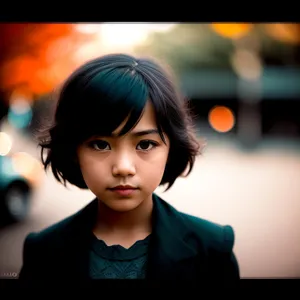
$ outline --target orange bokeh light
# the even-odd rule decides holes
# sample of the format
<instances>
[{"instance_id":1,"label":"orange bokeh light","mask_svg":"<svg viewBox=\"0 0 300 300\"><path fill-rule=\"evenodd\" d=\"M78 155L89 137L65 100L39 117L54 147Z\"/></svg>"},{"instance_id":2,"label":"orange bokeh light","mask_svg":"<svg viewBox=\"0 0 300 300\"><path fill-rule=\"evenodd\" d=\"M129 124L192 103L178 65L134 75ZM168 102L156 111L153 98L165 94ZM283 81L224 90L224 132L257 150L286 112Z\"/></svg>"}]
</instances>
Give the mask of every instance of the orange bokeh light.
<instances>
[{"instance_id":1,"label":"orange bokeh light","mask_svg":"<svg viewBox=\"0 0 300 300\"><path fill-rule=\"evenodd\" d=\"M227 38L234 39L240 38L244 36L250 32L253 26L253 24L249 23L212 23L211 26L214 31L218 34L222 36Z\"/></svg>"},{"instance_id":2,"label":"orange bokeh light","mask_svg":"<svg viewBox=\"0 0 300 300\"><path fill-rule=\"evenodd\" d=\"M300 25L299 23L295 24L291 23L292 24L286 23L288 24L280 23L276 23L272 24L265 24L265 28L267 33L272 37L283 42L294 44L300 43Z\"/></svg>"},{"instance_id":3,"label":"orange bokeh light","mask_svg":"<svg viewBox=\"0 0 300 300\"><path fill-rule=\"evenodd\" d=\"M231 130L234 126L235 122L235 118L233 112L228 108L224 106L216 106L210 110L208 118L210 124L216 131L223 132L227 132Z\"/></svg>"}]
</instances>

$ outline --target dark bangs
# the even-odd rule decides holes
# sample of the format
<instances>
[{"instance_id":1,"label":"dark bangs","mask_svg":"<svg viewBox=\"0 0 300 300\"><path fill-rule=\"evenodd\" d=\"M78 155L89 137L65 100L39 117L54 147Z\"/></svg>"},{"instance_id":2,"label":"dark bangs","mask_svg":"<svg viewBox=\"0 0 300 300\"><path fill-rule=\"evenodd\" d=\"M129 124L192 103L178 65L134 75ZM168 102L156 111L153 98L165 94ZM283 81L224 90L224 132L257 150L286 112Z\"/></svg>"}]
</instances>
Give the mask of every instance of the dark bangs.
<instances>
[{"instance_id":1,"label":"dark bangs","mask_svg":"<svg viewBox=\"0 0 300 300\"><path fill-rule=\"evenodd\" d=\"M64 138L64 142L70 142L78 144L90 137L96 135L109 135L129 116L125 125L121 130L120 135L126 134L129 131L137 124L141 117L148 97L148 92L147 87L141 76L130 68L110 68L100 71L96 68L93 70L94 76L87 72L81 76L77 76L74 82L70 81L60 95L62 99L69 99L72 101L62 101L61 106L65 103L72 103L67 116L63 107L58 106L56 118L56 124L60 132L65 132Z\"/></svg>"}]
</instances>

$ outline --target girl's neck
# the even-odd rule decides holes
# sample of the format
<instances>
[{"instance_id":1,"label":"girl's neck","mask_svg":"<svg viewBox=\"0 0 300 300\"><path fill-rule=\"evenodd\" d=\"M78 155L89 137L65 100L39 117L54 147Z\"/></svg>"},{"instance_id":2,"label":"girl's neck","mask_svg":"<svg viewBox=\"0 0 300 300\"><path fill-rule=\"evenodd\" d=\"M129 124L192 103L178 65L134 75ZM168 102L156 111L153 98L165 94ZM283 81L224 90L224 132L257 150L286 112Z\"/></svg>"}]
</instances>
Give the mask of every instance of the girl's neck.
<instances>
[{"instance_id":1,"label":"girl's neck","mask_svg":"<svg viewBox=\"0 0 300 300\"><path fill-rule=\"evenodd\" d=\"M150 233L152 230L152 214L153 206L152 195L150 199L145 199L139 206L134 209L130 211L124 212L120 212L112 210L99 200L98 205L98 213L96 222L93 230L95 234L97 233L101 235L101 233L106 234L111 233L119 235L128 234Z\"/></svg>"}]
</instances>

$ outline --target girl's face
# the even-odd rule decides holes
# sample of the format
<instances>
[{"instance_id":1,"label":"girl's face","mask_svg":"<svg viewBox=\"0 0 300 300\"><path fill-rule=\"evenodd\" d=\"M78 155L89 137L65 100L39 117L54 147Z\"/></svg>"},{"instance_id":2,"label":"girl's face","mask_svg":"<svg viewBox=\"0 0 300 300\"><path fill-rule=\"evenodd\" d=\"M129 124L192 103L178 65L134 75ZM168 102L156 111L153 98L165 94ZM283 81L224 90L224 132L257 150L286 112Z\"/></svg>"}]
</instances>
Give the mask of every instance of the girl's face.
<instances>
[{"instance_id":1,"label":"girl's face","mask_svg":"<svg viewBox=\"0 0 300 300\"><path fill-rule=\"evenodd\" d=\"M152 193L159 185L163 176L169 152L169 138L165 135L167 145L162 141L158 133L156 123L154 110L150 101L148 101L143 115L136 127L125 135L120 137L110 136L97 136L89 139L79 146L77 153L80 167L84 179L88 187L97 197L101 201L107 206L113 210L118 211L129 211L134 209L145 201L152 201ZM112 133L117 134L122 129L127 119ZM118 186L125 186L128 185L135 189L114 189Z\"/></svg>"}]
</instances>

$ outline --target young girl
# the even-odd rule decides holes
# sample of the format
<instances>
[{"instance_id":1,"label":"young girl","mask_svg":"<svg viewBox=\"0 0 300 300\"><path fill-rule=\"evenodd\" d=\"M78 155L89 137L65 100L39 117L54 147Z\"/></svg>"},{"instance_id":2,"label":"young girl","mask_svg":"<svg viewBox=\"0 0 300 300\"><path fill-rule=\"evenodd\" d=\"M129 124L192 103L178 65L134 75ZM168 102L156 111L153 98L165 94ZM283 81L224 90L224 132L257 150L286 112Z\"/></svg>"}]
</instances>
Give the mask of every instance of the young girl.
<instances>
[{"instance_id":1,"label":"young girl","mask_svg":"<svg viewBox=\"0 0 300 300\"><path fill-rule=\"evenodd\" d=\"M46 170L49 165L56 179L63 184L69 183L83 189L89 189L96 197L80 211L39 232L28 234L24 242L22 266L19 279L27 283L39 283L48 281L63 282L67 279L83 283L90 279L139 279L196 280L199 284L205 280L218 280L227 284L235 283L239 277L238 263L233 252L234 234L231 226L223 226L180 212L153 192L158 186L165 185L168 190L179 176L188 175L193 167L195 158L200 152L201 147L193 131L193 124L186 102L177 91L168 72L157 63L149 59L138 59L122 53L99 57L84 64L67 79L60 93L54 122L47 137L41 140L42 158Z\"/></svg>"}]
</instances>

